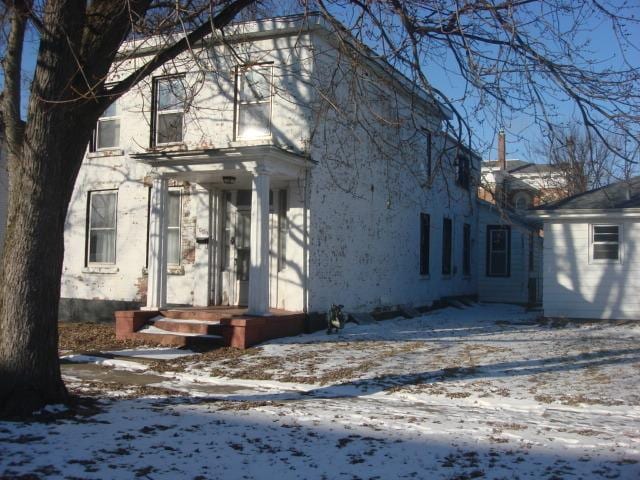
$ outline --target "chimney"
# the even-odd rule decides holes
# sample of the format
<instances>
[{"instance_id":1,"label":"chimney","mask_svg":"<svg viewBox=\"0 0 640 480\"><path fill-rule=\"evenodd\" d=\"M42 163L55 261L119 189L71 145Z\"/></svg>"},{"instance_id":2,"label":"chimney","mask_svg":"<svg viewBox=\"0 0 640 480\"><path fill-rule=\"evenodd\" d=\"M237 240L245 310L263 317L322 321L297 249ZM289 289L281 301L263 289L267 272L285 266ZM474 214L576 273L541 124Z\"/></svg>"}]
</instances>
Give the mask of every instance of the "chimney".
<instances>
[{"instance_id":1,"label":"chimney","mask_svg":"<svg viewBox=\"0 0 640 480\"><path fill-rule=\"evenodd\" d=\"M506 171L507 167L506 162L506 153L505 138L505 134L504 129L501 129L498 134L498 168L501 170Z\"/></svg>"}]
</instances>

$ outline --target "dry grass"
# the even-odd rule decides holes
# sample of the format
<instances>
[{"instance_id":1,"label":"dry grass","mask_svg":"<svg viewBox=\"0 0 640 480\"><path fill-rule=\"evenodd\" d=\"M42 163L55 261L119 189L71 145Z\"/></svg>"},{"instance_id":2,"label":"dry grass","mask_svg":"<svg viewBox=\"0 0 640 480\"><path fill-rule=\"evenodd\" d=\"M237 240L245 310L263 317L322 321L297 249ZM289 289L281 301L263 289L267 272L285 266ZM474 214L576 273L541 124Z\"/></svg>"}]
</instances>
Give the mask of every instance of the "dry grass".
<instances>
[{"instance_id":1,"label":"dry grass","mask_svg":"<svg viewBox=\"0 0 640 480\"><path fill-rule=\"evenodd\" d=\"M59 351L81 352L124 349L139 346L146 346L145 342L137 340L117 340L115 336L115 325L111 323L106 324L98 323L77 323L65 322L59 324Z\"/></svg>"}]
</instances>

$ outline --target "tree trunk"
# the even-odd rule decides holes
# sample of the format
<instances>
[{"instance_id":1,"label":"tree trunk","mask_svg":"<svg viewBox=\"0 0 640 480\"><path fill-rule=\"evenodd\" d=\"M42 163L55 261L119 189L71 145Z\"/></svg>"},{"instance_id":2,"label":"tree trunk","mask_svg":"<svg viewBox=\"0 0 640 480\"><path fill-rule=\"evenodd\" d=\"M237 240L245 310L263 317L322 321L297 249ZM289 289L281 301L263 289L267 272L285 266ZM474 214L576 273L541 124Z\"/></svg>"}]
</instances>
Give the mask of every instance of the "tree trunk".
<instances>
[{"instance_id":1,"label":"tree trunk","mask_svg":"<svg viewBox=\"0 0 640 480\"><path fill-rule=\"evenodd\" d=\"M67 403L68 394L61 377L58 356L58 310L60 294L60 281L64 256L64 230L66 213L73 188L73 183L82 160L88 132L80 132L71 139L61 126L68 124L59 118L49 124L59 126L37 131L30 149L27 142L20 158L9 156L10 177L8 217L2 265L2 279L0 305L0 417L26 416L47 404ZM63 165L75 172L64 171Z\"/></svg>"}]
</instances>

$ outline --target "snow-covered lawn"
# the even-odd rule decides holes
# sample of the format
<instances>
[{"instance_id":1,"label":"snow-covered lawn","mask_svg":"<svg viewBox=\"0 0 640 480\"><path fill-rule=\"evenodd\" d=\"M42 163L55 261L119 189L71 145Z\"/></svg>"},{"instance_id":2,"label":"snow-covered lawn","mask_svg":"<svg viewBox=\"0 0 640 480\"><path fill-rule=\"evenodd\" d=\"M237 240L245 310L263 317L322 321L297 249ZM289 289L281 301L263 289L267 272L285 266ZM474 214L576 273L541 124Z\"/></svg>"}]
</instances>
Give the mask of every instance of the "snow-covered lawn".
<instances>
[{"instance_id":1,"label":"snow-covered lawn","mask_svg":"<svg viewBox=\"0 0 640 480\"><path fill-rule=\"evenodd\" d=\"M146 349L139 358L107 361L94 357L74 358L85 363L64 365L65 379L74 392L98 399L96 404L79 407L77 411L46 414L40 422L0 424L0 477L57 478L248 479L255 478L346 479L597 478L638 479L640 470L640 322L539 323L535 315L513 306L479 305L472 308L439 310L413 320L399 319L361 326L350 324L338 335L316 334L276 340L244 352L226 350L181 357L169 352L161 362Z\"/></svg>"}]
</instances>

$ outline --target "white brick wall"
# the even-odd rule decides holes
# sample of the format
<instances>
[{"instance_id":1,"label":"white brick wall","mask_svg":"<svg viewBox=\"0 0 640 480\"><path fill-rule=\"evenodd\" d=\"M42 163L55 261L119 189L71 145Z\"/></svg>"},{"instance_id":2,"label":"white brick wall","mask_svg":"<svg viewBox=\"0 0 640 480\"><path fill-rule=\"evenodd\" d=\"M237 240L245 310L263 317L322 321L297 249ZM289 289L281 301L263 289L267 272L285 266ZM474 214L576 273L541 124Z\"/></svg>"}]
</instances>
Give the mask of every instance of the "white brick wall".
<instances>
[{"instance_id":1,"label":"white brick wall","mask_svg":"<svg viewBox=\"0 0 640 480\"><path fill-rule=\"evenodd\" d=\"M271 267L271 305L294 311L304 309L305 274L308 270L308 310L323 310L332 302L344 303L350 309L368 309L380 305L427 304L442 296L476 293L475 268L469 278L462 277L462 223L470 223L475 240L477 219L475 188L467 191L456 186L451 156L447 156L441 172L432 186L423 188L415 172L427 149L415 128L439 129L439 122L424 109L413 115L409 101L371 70L359 67L355 77L348 61L339 57L324 35L304 35L300 37L284 36L235 45L248 61L274 62L273 141L300 151L307 150L316 164L307 174L278 187L288 187L290 232L287 247L288 267L281 272ZM145 82L121 99L121 151L109 156L87 156L81 170L67 219L62 297L89 299L140 300L146 289L145 262L147 226L148 185L144 183L150 168L129 158L131 153L142 152L149 145L150 82ZM191 68L186 81L199 91L186 115L185 145L190 149L235 147L233 132L233 59L218 46L198 67L188 57L177 62L176 72ZM183 273L168 277L168 299L169 303L199 304L208 296L203 282L209 259L209 248L194 244L196 231L208 232L208 194L199 184L183 184ZM102 274L85 268L87 193L95 189L118 189L117 261L115 267ZM430 276L422 278L419 273L419 212L431 214ZM446 278L441 275L442 219L445 215L454 221L453 274ZM305 203L309 245L308 266L304 266ZM337 64L341 67L337 89L328 84ZM344 121L342 112L357 116L358 122ZM275 252L275 215L272 219L272 248ZM347 86L353 87L357 79L359 96L355 97ZM327 92L336 98L333 106L327 100ZM443 148L435 146L434 156ZM164 73L174 73L170 65ZM474 250L472 264L478 259Z\"/></svg>"}]
</instances>

